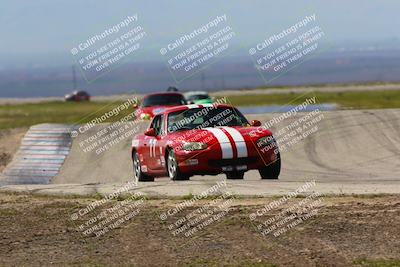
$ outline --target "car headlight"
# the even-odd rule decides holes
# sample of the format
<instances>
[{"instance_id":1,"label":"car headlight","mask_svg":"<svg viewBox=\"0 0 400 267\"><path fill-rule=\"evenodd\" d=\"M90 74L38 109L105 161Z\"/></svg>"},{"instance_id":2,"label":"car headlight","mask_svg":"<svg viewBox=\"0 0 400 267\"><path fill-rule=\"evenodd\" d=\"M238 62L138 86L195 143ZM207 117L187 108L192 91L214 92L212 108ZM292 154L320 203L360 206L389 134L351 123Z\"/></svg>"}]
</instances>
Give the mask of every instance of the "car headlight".
<instances>
[{"instance_id":1,"label":"car headlight","mask_svg":"<svg viewBox=\"0 0 400 267\"><path fill-rule=\"evenodd\" d=\"M257 141L257 146L260 147L271 146L269 147L276 146L276 142L273 136L271 135L272 136L267 136L259 138Z\"/></svg>"},{"instance_id":2,"label":"car headlight","mask_svg":"<svg viewBox=\"0 0 400 267\"><path fill-rule=\"evenodd\" d=\"M182 145L182 149L186 151L189 151L202 150L207 148L207 144L200 142L187 142Z\"/></svg>"},{"instance_id":3,"label":"car headlight","mask_svg":"<svg viewBox=\"0 0 400 267\"><path fill-rule=\"evenodd\" d=\"M142 113L140 116L141 119L146 120L150 120L151 119L151 115L146 113Z\"/></svg>"}]
</instances>

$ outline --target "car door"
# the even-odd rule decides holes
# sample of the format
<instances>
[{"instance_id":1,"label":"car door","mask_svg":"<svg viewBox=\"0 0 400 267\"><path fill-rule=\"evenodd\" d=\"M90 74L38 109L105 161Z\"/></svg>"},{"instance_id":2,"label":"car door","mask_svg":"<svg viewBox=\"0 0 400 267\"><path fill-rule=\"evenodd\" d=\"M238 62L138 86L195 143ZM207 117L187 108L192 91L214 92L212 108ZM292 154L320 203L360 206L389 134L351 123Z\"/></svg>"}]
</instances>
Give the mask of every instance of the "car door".
<instances>
[{"instance_id":1,"label":"car door","mask_svg":"<svg viewBox=\"0 0 400 267\"><path fill-rule=\"evenodd\" d=\"M164 150L166 146L166 132L165 121L165 117L164 115L160 115L160 126L157 132L157 136L155 144L155 168L159 171L163 171L165 168L165 161Z\"/></svg>"},{"instance_id":2,"label":"car door","mask_svg":"<svg viewBox=\"0 0 400 267\"><path fill-rule=\"evenodd\" d=\"M153 119L150 125L150 128L152 128L155 130L156 136L145 136L145 141L144 145L147 147L146 150L146 159L147 167L152 170L157 170L158 168L157 169L158 164L157 159L159 159L159 154L156 149L157 144L159 137L160 128L161 122L161 115L156 115Z\"/></svg>"}]
</instances>

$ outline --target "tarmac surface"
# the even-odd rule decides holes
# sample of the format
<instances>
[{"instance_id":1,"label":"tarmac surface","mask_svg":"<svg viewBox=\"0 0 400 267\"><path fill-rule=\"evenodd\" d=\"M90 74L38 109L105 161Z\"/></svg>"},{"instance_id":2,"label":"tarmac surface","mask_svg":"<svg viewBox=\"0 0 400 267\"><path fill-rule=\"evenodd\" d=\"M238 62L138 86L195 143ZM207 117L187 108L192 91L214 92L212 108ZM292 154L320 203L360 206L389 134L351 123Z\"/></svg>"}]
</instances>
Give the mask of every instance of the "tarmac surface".
<instances>
[{"instance_id":1,"label":"tarmac surface","mask_svg":"<svg viewBox=\"0 0 400 267\"><path fill-rule=\"evenodd\" d=\"M325 194L393 194L400 193L400 109L382 109L378 110L354 110L328 111L316 113L300 113L285 119L271 127L281 147L282 169L279 180L261 180L257 171L250 171L245 174L244 180L227 181L225 187L220 191L227 191L239 196L262 196L281 195L292 191L310 181L315 181L315 185L308 190ZM83 195L99 193L104 194L111 193L127 182L133 180L130 154L131 138L128 133L142 132L148 123L130 124L125 123L118 128L126 127L125 132L120 130L118 136L114 136L112 146L109 140L89 151L86 149L107 130L111 131L110 124L96 125L73 139L70 151L57 175L47 185L34 185L26 184L2 186L0 190L7 190L53 194L74 194ZM173 196L177 197L200 193L220 181L225 181L225 174L215 176L193 176L190 181L171 181L167 178L157 178L155 182L140 183L129 191L140 191L153 197ZM257 119L264 123L279 117L280 113L249 115L248 120Z\"/></svg>"}]
</instances>

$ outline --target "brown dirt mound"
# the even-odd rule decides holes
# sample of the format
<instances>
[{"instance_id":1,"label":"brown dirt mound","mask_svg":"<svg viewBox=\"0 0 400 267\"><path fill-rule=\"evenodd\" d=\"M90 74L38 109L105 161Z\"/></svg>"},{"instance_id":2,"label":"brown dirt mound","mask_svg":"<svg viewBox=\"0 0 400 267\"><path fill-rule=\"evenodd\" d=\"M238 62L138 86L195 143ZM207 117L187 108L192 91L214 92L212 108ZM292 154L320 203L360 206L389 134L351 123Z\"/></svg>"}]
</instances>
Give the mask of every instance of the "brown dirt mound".
<instances>
[{"instance_id":1,"label":"brown dirt mound","mask_svg":"<svg viewBox=\"0 0 400 267\"><path fill-rule=\"evenodd\" d=\"M12 129L0 130L0 172L2 172L7 165L7 164L11 162L13 156L17 151L20 145L21 140L26 132L28 128L15 128L17 129Z\"/></svg>"},{"instance_id":2,"label":"brown dirt mound","mask_svg":"<svg viewBox=\"0 0 400 267\"><path fill-rule=\"evenodd\" d=\"M183 200L146 200L145 205L138 215L102 236L83 236L76 226L81 221L71 221L70 216L96 199L50 197L1 193L0 201L0 266L40 266L52 264L56 266L74 265L85 266L399 266L400 244L400 233L397 228L400 217L400 204L398 196L353 197L326 198L320 212L315 216L278 237L262 237L249 219L249 215L273 199L269 198L255 199L236 199L232 210L219 221L208 226L192 239L181 236L173 236L167 226L177 220L176 216L171 216L165 221L160 221L160 215ZM190 207L181 212L186 214L195 207ZM387 265L376 265L377 262ZM268 214L264 219L274 214Z\"/></svg>"}]
</instances>

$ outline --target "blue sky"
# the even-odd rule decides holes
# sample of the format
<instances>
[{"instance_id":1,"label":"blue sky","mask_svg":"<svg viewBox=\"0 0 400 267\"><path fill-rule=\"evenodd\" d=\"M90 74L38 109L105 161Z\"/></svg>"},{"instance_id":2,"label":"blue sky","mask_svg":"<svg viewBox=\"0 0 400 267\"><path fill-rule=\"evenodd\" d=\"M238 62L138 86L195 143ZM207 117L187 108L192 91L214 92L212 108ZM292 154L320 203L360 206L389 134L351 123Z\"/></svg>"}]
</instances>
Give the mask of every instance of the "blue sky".
<instances>
[{"instance_id":1,"label":"blue sky","mask_svg":"<svg viewBox=\"0 0 400 267\"><path fill-rule=\"evenodd\" d=\"M67 55L72 47L83 40L119 22L128 15L138 14L141 24L149 35L148 42L155 46L162 44L176 38L179 34L192 30L217 15L227 14L230 23L237 33L239 42L243 45L250 45L296 22L306 15L316 13L318 24L322 26L328 39L332 42L345 44L360 43L388 42L400 39L400 21L399 17L400 1L394 0L379 1L375 0L342 0L328 1L324 0L314 1L295 0L273 1L247 1L243 0L231 1L211 1L197 0L174 1L146 0L142 1L64 0L38 0L34 1L18 0L0 0L0 37L0 55L41 55L55 53Z\"/></svg>"}]
</instances>

